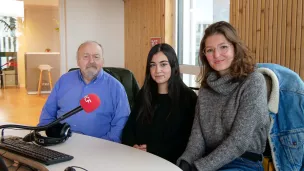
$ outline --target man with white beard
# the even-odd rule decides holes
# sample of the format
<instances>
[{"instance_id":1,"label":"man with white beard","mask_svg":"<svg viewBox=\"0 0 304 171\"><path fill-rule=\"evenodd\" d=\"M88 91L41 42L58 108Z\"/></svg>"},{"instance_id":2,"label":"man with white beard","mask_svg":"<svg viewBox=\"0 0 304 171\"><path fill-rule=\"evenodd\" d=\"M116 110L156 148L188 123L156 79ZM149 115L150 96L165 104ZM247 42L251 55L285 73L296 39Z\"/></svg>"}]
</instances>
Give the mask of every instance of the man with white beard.
<instances>
[{"instance_id":1,"label":"man with white beard","mask_svg":"<svg viewBox=\"0 0 304 171\"><path fill-rule=\"evenodd\" d=\"M42 110L39 123L39 126L45 125L55 120L64 114L79 106L79 101L86 95L94 93L101 99L101 105L96 110L87 115L83 110L61 122L65 122L70 125L72 132L75 132L112 141L117 142L121 142L121 133L128 118L130 113L130 109L127 96L123 85L116 79L102 69L104 63L103 52L103 47L98 43L94 41L87 41L80 45L77 51L77 63L80 69L69 72L61 76L59 80L57 81Z\"/></svg>"}]
</instances>

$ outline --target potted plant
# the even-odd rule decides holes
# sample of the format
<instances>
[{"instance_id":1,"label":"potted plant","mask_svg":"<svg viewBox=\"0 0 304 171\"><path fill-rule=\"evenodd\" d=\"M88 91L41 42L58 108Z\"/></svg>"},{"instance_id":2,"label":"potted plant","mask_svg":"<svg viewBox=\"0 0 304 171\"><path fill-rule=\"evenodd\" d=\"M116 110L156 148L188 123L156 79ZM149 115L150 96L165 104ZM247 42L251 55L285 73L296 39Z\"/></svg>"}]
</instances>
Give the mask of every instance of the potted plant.
<instances>
[{"instance_id":1,"label":"potted plant","mask_svg":"<svg viewBox=\"0 0 304 171\"><path fill-rule=\"evenodd\" d=\"M6 31L10 30L12 32L12 36L14 36L14 32L16 29L16 19L12 17L9 17L9 23L4 20L5 19L7 19L7 17L3 17L3 19L0 19L0 24L1 22L4 26L4 31Z\"/></svg>"}]
</instances>

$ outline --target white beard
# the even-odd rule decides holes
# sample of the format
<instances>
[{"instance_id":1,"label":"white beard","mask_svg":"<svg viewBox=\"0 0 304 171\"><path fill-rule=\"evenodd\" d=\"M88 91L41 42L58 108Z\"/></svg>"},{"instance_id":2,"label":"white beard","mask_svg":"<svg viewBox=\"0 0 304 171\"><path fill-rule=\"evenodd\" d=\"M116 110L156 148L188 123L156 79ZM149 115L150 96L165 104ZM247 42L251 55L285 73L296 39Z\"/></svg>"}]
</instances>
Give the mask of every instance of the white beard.
<instances>
[{"instance_id":1,"label":"white beard","mask_svg":"<svg viewBox=\"0 0 304 171\"><path fill-rule=\"evenodd\" d=\"M86 78L91 80L92 79L97 75L97 69L93 68L88 68L84 73Z\"/></svg>"}]
</instances>

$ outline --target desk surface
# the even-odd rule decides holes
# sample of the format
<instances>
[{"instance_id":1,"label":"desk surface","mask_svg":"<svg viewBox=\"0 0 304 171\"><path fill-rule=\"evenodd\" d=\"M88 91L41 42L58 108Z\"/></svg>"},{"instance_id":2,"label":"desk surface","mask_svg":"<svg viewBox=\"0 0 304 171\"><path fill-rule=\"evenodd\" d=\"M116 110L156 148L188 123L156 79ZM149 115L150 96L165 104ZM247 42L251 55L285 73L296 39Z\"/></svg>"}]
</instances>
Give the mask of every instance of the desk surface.
<instances>
[{"instance_id":1,"label":"desk surface","mask_svg":"<svg viewBox=\"0 0 304 171\"><path fill-rule=\"evenodd\" d=\"M84 168L90 171L98 171L102 170L109 171L172 171L181 171L177 166L159 157L147 152L141 151L131 147L105 140L79 134L73 133L72 137L71 137L64 143L53 146L47 147L48 148L61 152L74 156L73 160L69 161L47 166L50 171L63 171L66 167L71 166L79 166ZM3 135L13 135L22 137L30 131L18 130L10 130L6 129ZM1 122L0 125L4 125ZM77 171L82 169L76 169Z\"/></svg>"}]
</instances>

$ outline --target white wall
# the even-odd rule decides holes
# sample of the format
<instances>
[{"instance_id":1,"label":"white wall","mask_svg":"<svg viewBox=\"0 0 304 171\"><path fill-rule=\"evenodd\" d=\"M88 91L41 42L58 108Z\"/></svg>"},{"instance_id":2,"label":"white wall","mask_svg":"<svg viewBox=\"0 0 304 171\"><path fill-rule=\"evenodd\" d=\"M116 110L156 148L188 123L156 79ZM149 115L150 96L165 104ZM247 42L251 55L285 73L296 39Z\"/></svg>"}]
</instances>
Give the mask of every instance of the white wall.
<instances>
[{"instance_id":1,"label":"white wall","mask_svg":"<svg viewBox=\"0 0 304 171\"><path fill-rule=\"evenodd\" d=\"M59 52L60 48L59 39L59 33L56 29L58 26L56 22L58 21L58 7L46 6L26 6L25 9L25 33L24 33L26 37L26 52L44 52L46 48L50 48L52 52Z\"/></svg>"},{"instance_id":2,"label":"white wall","mask_svg":"<svg viewBox=\"0 0 304 171\"><path fill-rule=\"evenodd\" d=\"M59 33L56 29L58 26L59 15L58 11L58 7L54 6L27 5L26 5L24 9L24 22L18 21L18 32L20 32L20 36L18 36L18 55L17 59L18 65L18 76L20 88L25 86L25 65L24 56L25 52L44 52L46 48L50 48L52 52L60 52L60 46Z\"/></svg>"},{"instance_id":3,"label":"white wall","mask_svg":"<svg viewBox=\"0 0 304 171\"><path fill-rule=\"evenodd\" d=\"M62 74L72 67L77 67L76 52L79 45L85 41L90 40L96 41L103 45L104 49L105 66L124 67L124 2L120 0L60 0L59 4L60 8L60 20L61 54L62 58L61 65L62 63L61 72Z\"/></svg>"}]
</instances>

